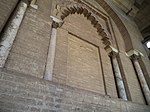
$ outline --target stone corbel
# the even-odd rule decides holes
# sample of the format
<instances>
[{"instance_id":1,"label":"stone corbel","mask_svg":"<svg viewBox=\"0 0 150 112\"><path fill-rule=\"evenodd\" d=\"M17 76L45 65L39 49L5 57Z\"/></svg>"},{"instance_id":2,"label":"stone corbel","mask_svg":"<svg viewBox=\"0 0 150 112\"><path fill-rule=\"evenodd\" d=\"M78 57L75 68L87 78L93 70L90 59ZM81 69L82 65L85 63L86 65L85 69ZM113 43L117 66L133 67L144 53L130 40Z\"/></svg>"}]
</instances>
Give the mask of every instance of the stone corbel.
<instances>
[{"instance_id":1,"label":"stone corbel","mask_svg":"<svg viewBox=\"0 0 150 112\"><path fill-rule=\"evenodd\" d=\"M31 7L37 10L38 9L38 5L36 5L37 0L32 0L30 4Z\"/></svg>"}]
</instances>

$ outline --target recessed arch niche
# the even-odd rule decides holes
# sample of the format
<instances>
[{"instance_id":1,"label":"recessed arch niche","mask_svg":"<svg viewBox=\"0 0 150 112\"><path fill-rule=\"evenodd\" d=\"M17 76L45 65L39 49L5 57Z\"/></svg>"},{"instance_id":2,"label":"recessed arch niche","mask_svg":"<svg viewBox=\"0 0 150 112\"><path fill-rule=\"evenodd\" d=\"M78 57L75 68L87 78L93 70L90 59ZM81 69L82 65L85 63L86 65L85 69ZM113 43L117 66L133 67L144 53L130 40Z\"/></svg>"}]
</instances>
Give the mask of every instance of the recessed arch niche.
<instances>
[{"instance_id":1,"label":"recessed arch niche","mask_svg":"<svg viewBox=\"0 0 150 112\"><path fill-rule=\"evenodd\" d=\"M70 86L76 87L87 90L100 93L105 94L116 97L117 95L114 78L113 74L110 60L108 55L104 49L106 47L112 45L112 41L111 43L112 38L109 29L105 23L106 19L107 18L100 17L96 15L98 13L93 13L93 11L85 6L81 5L78 3L67 2L67 6L63 4L61 7L61 3L56 5L53 12L53 16L64 21L64 23L61 27L57 28L57 35L56 52L53 76L53 81L64 83ZM109 83L107 78L108 77L112 83L110 88L108 83ZM105 69L103 64L107 64L107 69L106 67ZM81 22L81 26L85 26L85 28L83 27L79 27L79 26ZM70 20L72 19L73 20L69 22L69 18ZM93 53L92 53L88 51L93 51ZM76 24L74 23L78 23L78 25ZM106 72L109 71L110 73ZM107 77L104 75L106 75L107 74ZM103 22L101 20L102 18ZM90 33L87 32L92 32Z\"/></svg>"}]
</instances>

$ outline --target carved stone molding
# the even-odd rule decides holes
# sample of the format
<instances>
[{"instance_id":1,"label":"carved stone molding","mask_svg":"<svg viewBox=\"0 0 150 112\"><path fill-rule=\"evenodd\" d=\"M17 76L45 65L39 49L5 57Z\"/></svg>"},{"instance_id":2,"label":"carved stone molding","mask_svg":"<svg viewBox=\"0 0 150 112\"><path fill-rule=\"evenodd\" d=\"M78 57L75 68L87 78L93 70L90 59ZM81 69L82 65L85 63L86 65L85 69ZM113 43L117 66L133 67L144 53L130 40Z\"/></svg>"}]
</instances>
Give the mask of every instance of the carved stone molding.
<instances>
[{"instance_id":1,"label":"carved stone molding","mask_svg":"<svg viewBox=\"0 0 150 112\"><path fill-rule=\"evenodd\" d=\"M107 46L112 44L112 42L110 41L112 37L111 36L108 30L105 28L104 27L100 22L100 17L96 14L99 12L96 12L96 11L85 4L80 0L54 0L53 3L54 4L52 10L52 16L56 18L58 18L58 19L63 21L68 15L77 13L78 14L82 14L90 21L91 21L92 26L96 28L98 33L102 38L101 40L102 40L104 45ZM107 18L102 18L105 19Z\"/></svg>"},{"instance_id":2,"label":"carved stone molding","mask_svg":"<svg viewBox=\"0 0 150 112\"><path fill-rule=\"evenodd\" d=\"M57 18L53 16L50 16L50 18L51 18L53 22L52 26L53 28L57 28L62 26L63 22L62 20Z\"/></svg>"}]
</instances>

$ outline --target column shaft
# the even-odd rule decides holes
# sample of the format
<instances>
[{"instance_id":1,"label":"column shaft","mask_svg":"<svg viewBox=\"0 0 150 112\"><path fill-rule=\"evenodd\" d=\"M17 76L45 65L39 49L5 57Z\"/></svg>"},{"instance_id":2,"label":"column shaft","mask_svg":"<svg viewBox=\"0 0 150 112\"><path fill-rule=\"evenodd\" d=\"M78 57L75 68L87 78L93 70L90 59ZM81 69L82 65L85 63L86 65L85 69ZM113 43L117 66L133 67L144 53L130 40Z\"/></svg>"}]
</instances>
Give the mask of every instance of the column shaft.
<instances>
[{"instance_id":1,"label":"column shaft","mask_svg":"<svg viewBox=\"0 0 150 112\"><path fill-rule=\"evenodd\" d=\"M56 39L57 29L56 28L52 28L51 32L51 36L49 49L48 54L46 67L45 72L44 79L47 80L52 80L53 69L54 65L55 52L56 46Z\"/></svg>"},{"instance_id":2,"label":"column shaft","mask_svg":"<svg viewBox=\"0 0 150 112\"><path fill-rule=\"evenodd\" d=\"M2 34L2 39L0 43L0 67L4 67L5 61L6 63L6 60L11 49L16 36L21 23L24 15L26 11L27 7L27 4L22 1L20 1L19 6L18 4L17 10L13 17L9 23L6 29L5 30L3 36Z\"/></svg>"},{"instance_id":3,"label":"column shaft","mask_svg":"<svg viewBox=\"0 0 150 112\"><path fill-rule=\"evenodd\" d=\"M119 97L125 100L127 100L127 97L124 85L120 70L116 56L112 56L112 61L114 72L115 77L118 91Z\"/></svg>"},{"instance_id":4,"label":"column shaft","mask_svg":"<svg viewBox=\"0 0 150 112\"><path fill-rule=\"evenodd\" d=\"M137 59L133 59L133 63L135 67L139 80L144 94L147 102L149 106L150 104L150 90L145 79L143 72Z\"/></svg>"}]
</instances>

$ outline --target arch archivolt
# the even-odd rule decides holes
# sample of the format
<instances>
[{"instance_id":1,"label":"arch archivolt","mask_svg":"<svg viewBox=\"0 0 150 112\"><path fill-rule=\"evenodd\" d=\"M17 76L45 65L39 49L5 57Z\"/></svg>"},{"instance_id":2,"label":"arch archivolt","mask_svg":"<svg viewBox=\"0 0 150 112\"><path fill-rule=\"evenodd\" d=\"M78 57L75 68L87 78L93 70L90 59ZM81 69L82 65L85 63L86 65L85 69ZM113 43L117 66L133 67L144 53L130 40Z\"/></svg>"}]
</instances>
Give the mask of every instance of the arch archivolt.
<instances>
[{"instance_id":1,"label":"arch archivolt","mask_svg":"<svg viewBox=\"0 0 150 112\"><path fill-rule=\"evenodd\" d=\"M112 40L113 40L110 32L107 24L107 18L98 16L98 12L86 5L80 2L82 1L79 0L55 0L54 3L52 10L52 16L63 21L66 17L72 14L76 14L75 13L79 14L83 14L84 16L85 17L90 21L94 28L96 28L98 33L102 38L100 39L104 42L102 43L106 46L105 47L111 46L109 45L113 46L112 43L113 43ZM105 25L101 23L101 19L103 19L106 23L106 25Z\"/></svg>"},{"instance_id":2,"label":"arch archivolt","mask_svg":"<svg viewBox=\"0 0 150 112\"><path fill-rule=\"evenodd\" d=\"M114 69L118 70L115 75L115 77L117 77L117 73L121 74L119 70L119 67L117 60L116 54L118 54L118 50L113 47L116 46L116 45L113 33L111 31L113 28L107 24L111 22L110 21L108 16L100 16L101 12L91 6L84 3L79 0L54 0L53 3L52 11L51 16L53 20L53 24L51 32L51 36L49 49L44 79L48 80L54 80L55 78L59 80L59 76L63 75L62 83L67 83L67 79L69 73L71 75L74 77L75 75L71 73L75 73L74 70L76 71L79 68L82 72L82 67L83 67L85 71L84 73L80 72L80 70L79 70L77 74L83 74L87 72L88 71L90 75L89 74L90 77L92 73L94 77L98 77L96 78L94 79L101 79L103 80L99 80L97 86L100 82L101 84L103 89L102 93L108 94L112 94L112 91L114 91L113 96L117 96L116 91L115 82L112 70L110 58L115 60L114 61L113 68ZM55 28L61 27L62 23L64 22L66 17L70 15L75 13L84 15L91 23L94 28L96 28L98 34L104 45L104 49L102 48L96 47L94 45L94 51L96 55L93 55L90 51L90 53L85 50L84 51L86 52L82 53L82 52L81 46L83 49L82 45L85 45L84 48L89 48L90 50L89 43L88 45L84 43L84 42L77 39L77 35L75 35L75 39L73 34L73 36L68 34L68 30L61 28L58 30L58 36L57 34L57 29ZM125 93L124 85L122 79L123 78L119 78L122 80L117 82L117 86L121 91L123 88L123 92L124 94L120 97L122 97L126 96ZM107 85L109 85L109 81L108 83L107 80L108 76L109 78L113 84L111 87L111 89L107 89ZM91 73L90 69L89 69L91 65L92 65L99 68L94 68L92 69L94 72ZM75 56L76 59L72 58L72 52L73 54L76 50L77 52ZM70 39L74 39L73 41L78 41L72 44ZM110 73L104 72L104 70L106 70L110 71ZM87 62L80 61L84 58ZM106 66L103 65L105 65L104 61L108 62ZM57 76L54 75L53 79L52 78L53 74L57 74ZM59 38L56 42L56 40L57 35ZM62 62L59 60L61 55L62 56L61 58ZM89 58L85 58L85 56L90 56ZM78 18L79 21L83 18ZM70 42L71 44L67 45L69 44L66 42ZM109 65L108 69L102 67L108 67ZM90 60L96 60L91 62L90 61ZM59 44L61 43L66 43L64 44ZM71 50L69 52L69 49L73 49ZM58 52L60 51L65 51L63 52ZM100 76L101 76L101 78L97 78ZM121 86L119 85L120 83L121 81ZM59 65L63 65L64 66L59 66ZM61 32L63 32L63 36L62 34ZM83 56L81 55L79 54L83 54ZM71 63L70 65L67 63ZM81 62L81 64L77 63ZM87 71L85 69L87 67ZM95 76L93 73L95 72ZM88 39L87 37L85 40ZM56 63L59 62L59 64ZM67 71L70 70L70 72Z\"/></svg>"}]
</instances>

